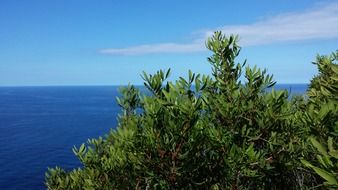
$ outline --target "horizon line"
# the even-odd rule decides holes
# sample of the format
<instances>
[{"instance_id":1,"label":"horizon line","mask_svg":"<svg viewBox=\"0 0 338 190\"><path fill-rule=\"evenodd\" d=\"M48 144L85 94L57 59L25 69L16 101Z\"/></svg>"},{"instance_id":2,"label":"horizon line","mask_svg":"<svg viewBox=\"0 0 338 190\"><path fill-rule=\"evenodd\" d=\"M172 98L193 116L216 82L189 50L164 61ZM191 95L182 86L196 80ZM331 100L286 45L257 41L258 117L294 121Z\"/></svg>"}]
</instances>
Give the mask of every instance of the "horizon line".
<instances>
[{"instance_id":1,"label":"horizon line","mask_svg":"<svg viewBox=\"0 0 338 190\"><path fill-rule=\"evenodd\" d=\"M60 85L56 84L53 84L49 85L0 85L0 88L4 88L19 87L115 87L132 85L135 86L144 86L144 84L114 84L110 85L106 84L72 84ZM288 82L282 83L278 83L278 81L275 85L308 85L311 83L286 83ZM194 86L196 85L191 85Z\"/></svg>"}]
</instances>

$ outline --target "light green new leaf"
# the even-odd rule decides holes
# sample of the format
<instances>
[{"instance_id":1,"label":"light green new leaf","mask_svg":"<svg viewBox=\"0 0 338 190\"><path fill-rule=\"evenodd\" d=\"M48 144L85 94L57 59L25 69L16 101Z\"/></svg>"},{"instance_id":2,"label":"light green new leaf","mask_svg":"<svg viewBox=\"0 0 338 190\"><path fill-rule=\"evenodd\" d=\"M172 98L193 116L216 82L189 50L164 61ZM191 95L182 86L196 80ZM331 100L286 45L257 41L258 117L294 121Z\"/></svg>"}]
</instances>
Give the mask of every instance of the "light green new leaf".
<instances>
[{"instance_id":1,"label":"light green new leaf","mask_svg":"<svg viewBox=\"0 0 338 190\"><path fill-rule=\"evenodd\" d=\"M312 137L311 136L310 140L313 145L322 155L327 156L327 151L325 147L314 138Z\"/></svg>"},{"instance_id":2,"label":"light green new leaf","mask_svg":"<svg viewBox=\"0 0 338 190\"><path fill-rule=\"evenodd\" d=\"M329 173L326 171L320 168L313 166L313 168L317 174L321 176L322 178L326 180L328 184L338 184L338 182L333 175L334 174Z\"/></svg>"}]
</instances>

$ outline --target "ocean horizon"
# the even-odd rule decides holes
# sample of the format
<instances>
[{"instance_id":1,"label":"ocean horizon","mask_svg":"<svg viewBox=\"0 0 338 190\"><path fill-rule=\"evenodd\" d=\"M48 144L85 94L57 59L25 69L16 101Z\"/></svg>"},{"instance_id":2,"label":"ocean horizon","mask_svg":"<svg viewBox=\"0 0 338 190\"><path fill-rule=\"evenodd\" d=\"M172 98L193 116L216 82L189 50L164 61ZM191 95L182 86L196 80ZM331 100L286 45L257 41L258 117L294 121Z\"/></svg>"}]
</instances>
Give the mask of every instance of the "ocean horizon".
<instances>
[{"instance_id":1,"label":"ocean horizon","mask_svg":"<svg viewBox=\"0 0 338 190\"><path fill-rule=\"evenodd\" d=\"M45 173L48 167L52 167L59 166L68 170L77 167L81 167L81 164L73 153L72 148L81 144L92 138L103 136L111 130L116 128L118 114L121 113L115 99L119 94L118 90L120 86L14 86L4 86L0 88L0 148L0 189L45 189L44 182ZM285 89L289 91L291 95L305 94L308 84L276 84L275 89Z\"/></svg>"}]
</instances>

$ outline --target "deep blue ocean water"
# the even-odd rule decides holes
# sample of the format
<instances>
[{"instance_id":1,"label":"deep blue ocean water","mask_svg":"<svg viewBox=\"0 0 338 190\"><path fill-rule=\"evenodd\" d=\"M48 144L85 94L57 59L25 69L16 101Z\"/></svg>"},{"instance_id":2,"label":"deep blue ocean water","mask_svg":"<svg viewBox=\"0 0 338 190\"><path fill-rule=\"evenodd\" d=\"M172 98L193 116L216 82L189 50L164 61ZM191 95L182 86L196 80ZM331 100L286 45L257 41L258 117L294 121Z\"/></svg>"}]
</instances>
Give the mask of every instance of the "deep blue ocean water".
<instances>
[{"instance_id":1,"label":"deep blue ocean water","mask_svg":"<svg viewBox=\"0 0 338 190\"><path fill-rule=\"evenodd\" d=\"M70 86L68 87L0 87L0 189L18 189L31 190L45 189L44 182L44 176L48 167L52 167L59 166L66 169L70 169L81 166L80 163L72 152L72 146L77 146L91 138L96 138L105 134L116 127L116 119L120 109L116 103L115 98L118 94L118 87L114 86ZM286 85L277 85L275 89L287 89L293 94L303 94L306 90L307 84L288 84Z\"/></svg>"}]
</instances>

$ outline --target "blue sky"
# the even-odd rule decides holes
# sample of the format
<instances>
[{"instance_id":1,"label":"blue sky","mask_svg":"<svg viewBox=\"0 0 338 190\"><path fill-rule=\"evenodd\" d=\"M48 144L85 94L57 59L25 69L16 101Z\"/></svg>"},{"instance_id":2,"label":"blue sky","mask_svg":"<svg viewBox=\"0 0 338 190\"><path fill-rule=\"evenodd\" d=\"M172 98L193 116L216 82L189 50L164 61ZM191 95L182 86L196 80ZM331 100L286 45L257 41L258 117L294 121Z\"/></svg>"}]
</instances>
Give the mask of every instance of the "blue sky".
<instances>
[{"instance_id":1,"label":"blue sky","mask_svg":"<svg viewBox=\"0 0 338 190\"><path fill-rule=\"evenodd\" d=\"M227 34L239 34L241 39L239 43L243 48L238 61L247 59L249 65L256 65L262 68L267 68L269 73L274 74L275 80L281 83L307 83L316 72L315 66L311 64L317 53L328 54L338 49L338 2L327 0L268 0L246 1L196 0L192 1L166 0L145 0L139 1L119 0L32 0L28 1L10 0L0 0L0 86L55 85L104 85L139 84L143 83L140 75L143 70L151 74L159 69L172 68L172 80L182 75L186 76L189 69L195 72L210 74L211 68L205 59L210 54L204 46L204 41L214 30L221 30Z\"/></svg>"}]
</instances>

